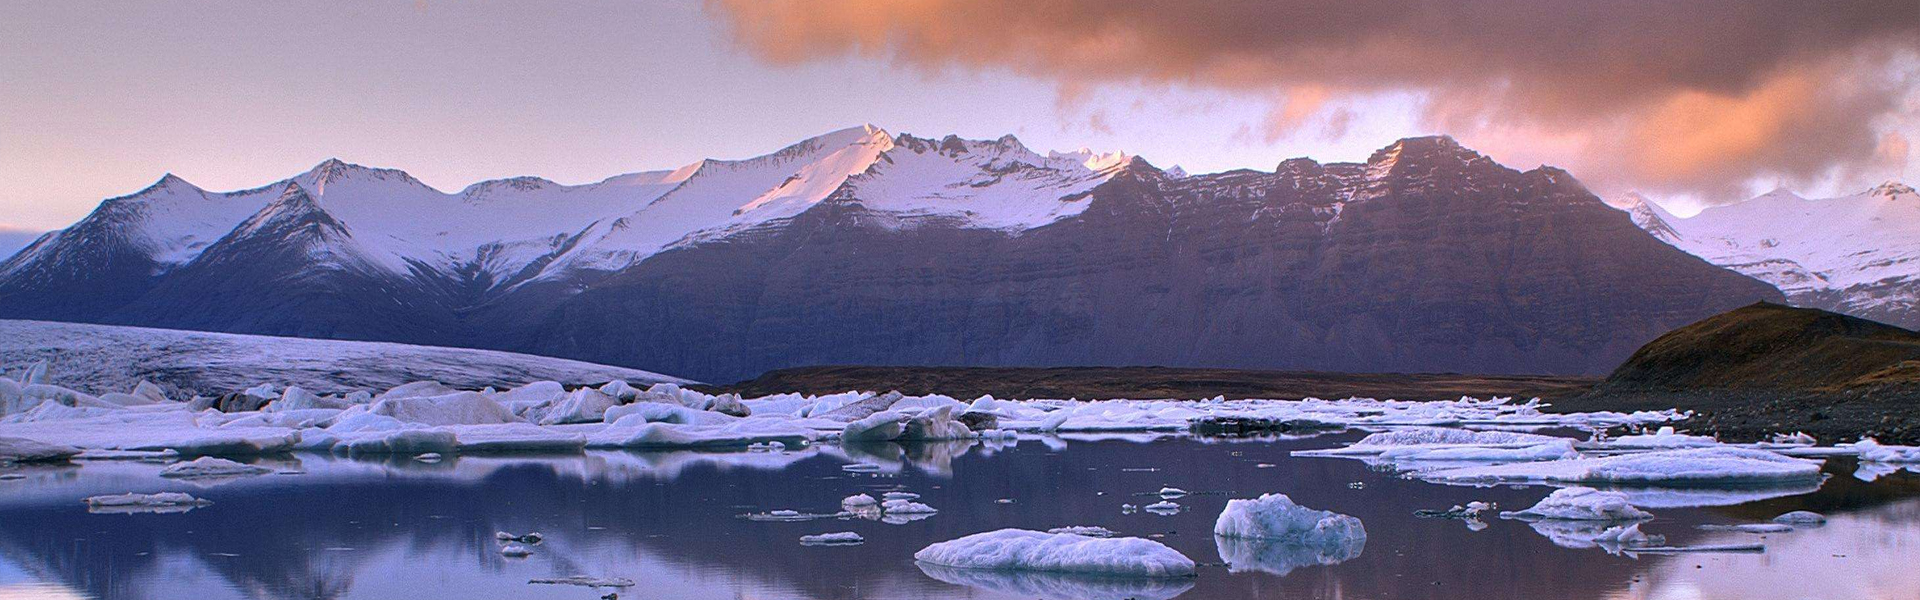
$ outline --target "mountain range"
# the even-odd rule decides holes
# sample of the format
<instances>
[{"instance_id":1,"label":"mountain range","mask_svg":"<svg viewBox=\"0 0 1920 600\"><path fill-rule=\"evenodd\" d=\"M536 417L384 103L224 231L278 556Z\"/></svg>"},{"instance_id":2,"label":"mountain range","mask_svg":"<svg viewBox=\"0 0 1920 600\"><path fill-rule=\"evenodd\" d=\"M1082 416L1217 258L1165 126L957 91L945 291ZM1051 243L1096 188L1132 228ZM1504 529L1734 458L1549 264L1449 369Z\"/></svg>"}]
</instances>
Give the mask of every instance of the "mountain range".
<instances>
[{"instance_id":1,"label":"mountain range","mask_svg":"<svg viewBox=\"0 0 1920 600\"><path fill-rule=\"evenodd\" d=\"M1689 253L1777 286L1794 305L1820 308L1910 328L1920 328L1920 193L1900 182L1888 182L1863 192L1834 198L1807 199L1786 190L1776 190L1742 202L1708 208L1690 217L1680 218L1642 197L1630 194L1617 203L1647 232Z\"/></svg>"},{"instance_id":2,"label":"mountain range","mask_svg":"<svg viewBox=\"0 0 1920 600\"><path fill-rule=\"evenodd\" d=\"M1755 300L1784 300L1773 286L1690 255L1646 232L1558 168L1510 169L1443 136L1402 139L1357 164L1288 159L1273 169L1190 175L1121 153L1036 153L1011 136L988 140L918 138L867 126L835 131L753 159L713 160L572 186L525 176L441 192L400 171L328 161L291 178L248 190L211 193L170 174L145 190L107 201L76 225L43 236L0 266L0 317L501 349L621 365L711 381L741 380L772 368L814 364L1129 365L1505 373L1602 373L1663 331Z\"/></svg>"}]
</instances>

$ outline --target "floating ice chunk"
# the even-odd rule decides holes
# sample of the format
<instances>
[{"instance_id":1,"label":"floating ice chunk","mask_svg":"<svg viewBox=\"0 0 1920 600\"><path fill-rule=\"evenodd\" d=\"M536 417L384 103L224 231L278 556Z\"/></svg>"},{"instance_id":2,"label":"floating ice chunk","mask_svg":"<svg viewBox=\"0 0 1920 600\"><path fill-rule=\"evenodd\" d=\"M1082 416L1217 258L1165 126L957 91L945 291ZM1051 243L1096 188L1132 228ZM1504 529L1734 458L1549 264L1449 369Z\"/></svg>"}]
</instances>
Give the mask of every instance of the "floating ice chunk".
<instances>
[{"instance_id":1,"label":"floating ice chunk","mask_svg":"<svg viewBox=\"0 0 1920 600\"><path fill-rule=\"evenodd\" d=\"M582 388L573 391L559 401L548 407L531 409L528 416L540 425L599 422L604 420L606 411L621 404L618 400L598 390L590 388Z\"/></svg>"},{"instance_id":2,"label":"floating ice chunk","mask_svg":"<svg viewBox=\"0 0 1920 600\"><path fill-rule=\"evenodd\" d=\"M906 431L906 415L895 411L880 411L848 423L842 430L841 438L843 442L880 441L890 441L900 438Z\"/></svg>"},{"instance_id":3,"label":"floating ice chunk","mask_svg":"<svg viewBox=\"0 0 1920 600\"><path fill-rule=\"evenodd\" d=\"M1628 521L1651 519L1652 515L1631 505L1625 495L1618 492L1601 491L1585 487L1570 487L1555 490L1532 507L1521 511L1502 512L1500 517L1527 520L1542 520Z\"/></svg>"},{"instance_id":4,"label":"floating ice chunk","mask_svg":"<svg viewBox=\"0 0 1920 600\"><path fill-rule=\"evenodd\" d=\"M445 458L439 453L429 452L414 456L413 459L420 462L437 463Z\"/></svg>"},{"instance_id":5,"label":"floating ice chunk","mask_svg":"<svg viewBox=\"0 0 1920 600\"><path fill-rule=\"evenodd\" d=\"M127 514L142 513L165 514L181 513L212 504L212 502L179 492L163 492L151 494L139 494L135 493L93 496L83 499L90 513L111 514Z\"/></svg>"},{"instance_id":6,"label":"floating ice chunk","mask_svg":"<svg viewBox=\"0 0 1920 600\"><path fill-rule=\"evenodd\" d=\"M1354 453L1383 451L1387 448L1399 446L1432 445L1464 445L1514 448L1531 446L1565 439L1551 436L1520 432L1498 431L1483 431L1452 428L1428 427L1411 427L1370 434L1345 449Z\"/></svg>"},{"instance_id":7,"label":"floating ice chunk","mask_svg":"<svg viewBox=\"0 0 1920 600\"><path fill-rule=\"evenodd\" d=\"M1259 499L1231 499L1216 521L1213 532L1222 537L1273 540L1290 543L1313 545L1341 545L1350 543L1351 539L1365 540L1365 531L1360 519L1347 515L1302 507L1294 503L1286 494L1263 494Z\"/></svg>"},{"instance_id":8,"label":"floating ice chunk","mask_svg":"<svg viewBox=\"0 0 1920 600\"><path fill-rule=\"evenodd\" d=\"M1825 516L1815 512L1801 510L1788 512L1775 517L1772 522L1796 526L1815 526L1824 525L1827 520Z\"/></svg>"},{"instance_id":9,"label":"floating ice chunk","mask_svg":"<svg viewBox=\"0 0 1920 600\"><path fill-rule=\"evenodd\" d=\"M841 470L848 472L865 473L877 472L882 471L884 467L880 465L871 463L849 463L841 466Z\"/></svg>"},{"instance_id":10,"label":"floating ice chunk","mask_svg":"<svg viewBox=\"0 0 1920 600\"><path fill-rule=\"evenodd\" d=\"M745 418L720 426L682 425L662 423L650 423L634 429L612 427L588 437L589 447L652 448L688 448L743 447L753 444L777 442L790 446L801 446L809 443L818 434L813 430L794 424L789 420L773 418Z\"/></svg>"},{"instance_id":11,"label":"floating ice chunk","mask_svg":"<svg viewBox=\"0 0 1920 600\"><path fill-rule=\"evenodd\" d=\"M1915 463L1920 462L1920 447L1888 445L1882 445L1870 437L1850 445L1853 449L1857 451L1860 461L1890 463Z\"/></svg>"},{"instance_id":12,"label":"floating ice chunk","mask_svg":"<svg viewBox=\"0 0 1920 600\"><path fill-rule=\"evenodd\" d=\"M805 546L841 546L858 545L864 543L864 539L858 534L854 532L837 532L822 534L801 536L800 543Z\"/></svg>"},{"instance_id":13,"label":"floating ice chunk","mask_svg":"<svg viewBox=\"0 0 1920 600\"><path fill-rule=\"evenodd\" d=\"M661 423L695 425L722 425L737 421L737 417L670 404L658 402L641 402L634 404L610 407L605 412L603 417L606 422L621 427L637 427L645 423Z\"/></svg>"},{"instance_id":14,"label":"floating ice chunk","mask_svg":"<svg viewBox=\"0 0 1920 600\"><path fill-rule=\"evenodd\" d=\"M475 392L457 392L447 395L391 397L376 401L368 410L372 414L392 417L398 421L433 426L483 424L502 424L522 421L519 417L503 406L482 394Z\"/></svg>"},{"instance_id":15,"label":"floating ice chunk","mask_svg":"<svg viewBox=\"0 0 1920 600\"><path fill-rule=\"evenodd\" d=\"M46 443L24 438L0 437L0 463L53 462L67 460L81 454L81 450L73 447Z\"/></svg>"},{"instance_id":16,"label":"floating ice chunk","mask_svg":"<svg viewBox=\"0 0 1920 600\"><path fill-rule=\"evenodd\" d=\"M1002 529L933 544L915 553L915 559L923 563L965 569L1093 574L1120 577L1190 577L1194 575L1195 563L1175 550L1157 542L1138 538L1095 538L1071 534L1056 534L1016 529Z\"/></svg>"},{"instance_id":17,"label":"floating ice chunk","mask_svg":"<svg viewBox=\"0 0 1920 600\"><path fill-rule=\"evenodd\" d=\"M598 588L605 587L624 588L636 585L633 580L619 577L608 578L581 576L576 575L562 578L537 578L529 580L528 584L562 585L568 585Z\"/></svg>"},{"instance_id":18,"label":"floating ice chunk","mask_svg":"<svg viewBox=\"0 0 1920 600\"><path fill-rule=\"evenodd\" d=\"M443 396L459 391L436 381L415 381L398 386L376 396L372 400L375 404L384 400L402 398ZM274 395L271 386L264 384L256 388L248 390L249 394L265 397L270 397Z\"/></svg>"},{"instance_id":19,"label":"floating ice chunk","mask_svg":"<svg viewBox=\"0 0 1920 600\"><path fill-rule=\"evenodd\" d=\"M939 511L928 505L903 499L882 501L881 508L886 514L933 514Z\"/></svg>"},{"instance_id":20,"label":"floating ice chunk","mask_svg":"<svg viewBox=\"0 0 1920 600\"><path fill-rule=\"evenodd\" d=\"M1642 547L1661 545L1665 543L1664 536L1648 535L1639 530L1640 523L1634 522L1621 525L1610 526L1594 538L1594 543L1610 552L1617 552L1622 549L1636 549Z\"/></svg>"},{"instance_id":21,"label":"floating ice chunk","mask_svg":"<svg viewBox=\"0 0 1920 600\"><path fill-rule=\"evenodd\" d=\"M1166 516L1176 514L1180 512L1182 508L1179 504L1169 501L1161 501L1144 506L1142 509L1146 511L1157 515Z\"/></svg>"},{"instance_id":22,"label":"floating ice chunk","mask_svg":"<svg viewBox=\"0 0 1920 600\"><path fill-rule=\"evenodd\" d=\"M888 492L883 494L883 499L888 500L912 500L917 499L921 496L917 493L898 491Z\"/></svg>"},{"instance_id":23,"label":"floating ice chunk","mask_svg":"<svg viewBox=\"0 0 1920 600\"><path fill-rule=\"evenodd\" d=\"M566 391L563 385L554 381L539 381L526 384L508 391L493 394L492 399L499 403L518 415L524 415L532 408L549 406L565 397Z\"/></svg>"},{"instance_id":24,"label":"floating ice chunk","mask_svg":"<svg viewBox=\"0 0 1920 600\"><path fill-rule=\"evenodd\" d=\"M1162 498L1169 499L1181 498L1189 494L1186 490L1170 487L1163 487L1156 494Z\"/></svg>"},{"instance_id":25,"label":"floating ice chunk","mask_svg":"<svg viewBox=\"0 0 1920 600\"><path fill-rule=\"evenodd\" d=\"M905 397L897 391L873 396L858 394L823 397L814 410L809 412L808 416L843 422L851 422L863 420L873 415L888 410Z\"/></svg>"},{"instance_id":26,"label":"floating ice chunk","mask_svg":"<svg viewBox=\"0 0 1920 600\"><path fill-rule=\"evenodd\" d=\"M500 554L506 557L519 558L531 556L532 551L524 545L518 544L507 544L500 549Z\"/></svg>"},{"instance_id":27,"label":"floating ice chunk","mask_svg":"<svg viewBox=\"0 0 1920 600\"><path fill-rule=\"evenodd\" d=\"M1610 483L1649 485L1742 485L1788 483L1816 480L1821 477L1819 462L1788 457L1766 451L1729 447L1659 451L1601 458L1588 458L1442 470L1421 473L1418 477L1437 482L1481 484L1519 482Z\"/></svg>"},{"instance_id":28,"label":"floating ice chunk","mask_svg":"<svg viewBox=\"0 0 1920 600\"><path fill-rule=\"evenodd\" d=\"M1050 529L1046 533L1055 534L1068 534L1102 538L1108 538L1115 537L1117 533L1104 527L1092 526L1069 526Z\"/></svg>"},{"instance_id":29,"label":"floating ice chunk","mask_svg":"<svg viewBox=\"0 0 1920 600\"><path fill-rule=\"evenodd\" d=\"M1662 426L1653 434L1632 435L1622 436L1595 444L1604 448L1617 450L1634 449L1671 449L1711 447L1721 445L1718 440L1710 436L1697 436L1677 433L1673 426Z\"/></svg>"},{"instance_id":30,"label":"floating ice chunk","mask_svg":"<svg viewBox=\"0 0 1920 600\"><path fill-rule=\"evenodd\" d=\"M516 422L496 425L466 425L437 428L455 435L457 448L464 453L511 452L569 453L580 451L587 443L585 436L554 429Z\"/></svg>"},{"instance_id":31,"label":"floating ice chunk","mask_svg":"<svg viewBox=\"0 0 1920 600\"><path fill-rule=\"evenodd\" d=\"M905 423L904 430L896 440L905 441L930 441L967 439L975 436L972 430L954 418L954 405L937 407L910 418Z\"/></svg>"},{"instance_id":32,"label":"floating ice chunk","mask_svg":"<svg viewBox=\"0 0 1920 600\"><path fill-rule=\"evenodd\" d=\"M350 455L369 454L404 454L437 453L446 454L456 452L459 446L456 434L450 431L431 429L403 429L388 431L376 431L343 436L341 441L332 446L331 451Z\"/></svg>"},{"instance_id":33,"label":"floating ice chunk","mask_svg":"<svg viewBox=\"0 0 1920 600\"><path fill-rule=\"evenodd\" d=\"M244 464L225 459L208 456L204 456L191 461L176 463L165 468L160 473L161 477L184 479L201 479L239 477L271 473L272 469L264 467Z\"/></svg>"},{"instance_id":34,"label":"floating ice chunk","mask_svg":"<svg viewBox=\"0 0 1920 600\"><path fill-rule=\"evenodd\" d=\"M879 506L877 500L868 494L856 494L843 499L841 503L842 507L850 509L855 508Z\"/></svg>"}]
</instances>

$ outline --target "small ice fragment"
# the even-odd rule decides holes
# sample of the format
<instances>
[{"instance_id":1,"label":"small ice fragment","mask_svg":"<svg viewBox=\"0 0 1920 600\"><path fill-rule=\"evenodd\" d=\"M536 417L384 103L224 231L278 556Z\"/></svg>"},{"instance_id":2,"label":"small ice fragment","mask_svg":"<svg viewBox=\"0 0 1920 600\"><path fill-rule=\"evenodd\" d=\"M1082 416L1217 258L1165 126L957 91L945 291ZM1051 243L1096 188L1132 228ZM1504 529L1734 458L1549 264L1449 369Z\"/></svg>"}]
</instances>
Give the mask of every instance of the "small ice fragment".
<instances>
[{"instance_id":1,"label":"small ice fragment","mask_svg":"<svg viewBox=\"0 0 1920 600\"><path fill-rule=\"evenodd\" d=\"M864 493L846 497L842 500L841 505L844 509L851 509L877 506L877 501L871 496Z\"/></svg>"},{"instance_id":2,"label":"small ice fragment","mask_svg":"<svg viewBox=\"0 0 1920 600\"><path fill-rule=\"evenodd\" d=\"M1171 499L1180 498L1188 495L1187 491L1182 489L1171 487L1163 487L1156 494L1163 499Z\"/></svg>"},{"instance_id":3,"label":"small ice fragment","mask_svg":"<svg viewBox=\"0 0 1920 600\"><path fill-rule=\"evenodd\" d=\"M1170 501L1162 501L1144 506L1143 510L1153 514L1165 516L1179 513L1182 507L1178 504Z\"/></svg>"},{"instance_id":4,"label":"small ice fragment","mask_svg":"<svg viewBox=\"0 0 1920 600\"><path fill-rule=\"evenodd\" d=\"M769 512L768 514L778 517L796 517L802 515L798 511L790 510L786 510L774 510Z\"/></svg>"},{"instance_id":5,"label":"small ice fragment","mask_svg":"<svg viewBox=\"0 0 1920 600\"><path fill-rule=\"evenodd\" d=\"M507 542L513 542L523 544L538 544L542 542L543 536L537 532L532 532L522 535L517 535L502 531L495 534L496 540Z\"/></svg>"},{"instance_id":6,"label":"small ice fragment","mask_svg":"<svg viewBox=\"0 0 1920 600\"><path fill-rule=\"evenodd\" d=\"M893 492L887 492L883 494L883 499L888 500L912 500L917 499L921 496L916 493L895 491Z\"/></svg>"},{"instance_id":7,"label":"small ice fragment","mask_svg":"<svg viewBox=\"0 0 1920 600\"><path fill-rule=\"evenodd\" d=\"M415 456L414 460L421 462L432 463L440 462L443 458L442 454L434 452L427 452Z\"/></svg>"},{"instance_id":8,"label":"small ice fragment","mask_svg":"<svg viewBox=\"0 0 1920 600\"><path fill-rule=\"evenodd\" d=\"M880 465L869 463L851 463L841 466L842 471L860 473L877 472L883 470Z\"/></svg>"},{"instance_id":9,"label":"small ice fragment","mask_svg":"<svg viewBox=\"0 0 1920 600\"><path fill-rule=\"evenodd\" d=\"M1003 498L997 499L995 501L996 504L1011 504L1015 503L1015 500L1011 498Z\"/></svg>"},{"instance_id":10,"label":"small ice fragment","mask_svg":"<svg viewBox=\"0 0 1920 600\"><path fill-rule=\"evenodd\" d=\"M1825 524L1827 519L1823 515L1809 511L1792 511L1780 515L1772 519L1775 523L1798 526L1815 526Z\"/></svg>"},{"instance_id":11,"label":"small ice fragment","mask_svg":"<svg viewBox=\"0 0 1920 600\"><path fill-rule=\"evenodd\" d=\"M525 546L518 544L508 544L500 549L500 554L506 557L526 557L531 555L532 551Z\"/></svg>"},{"instance_id":12,"label":"small ice fragment","mask_svg":"<svg viewBox=\"0 0 1920 600\"><path fill-rule=\"evenodd\" d=\"M858 534L854 532L837 532L822 534L801 536L800 543L805 546L839 546L856 545L864 543L864 539Z\"/></svg>"}]
</instances>

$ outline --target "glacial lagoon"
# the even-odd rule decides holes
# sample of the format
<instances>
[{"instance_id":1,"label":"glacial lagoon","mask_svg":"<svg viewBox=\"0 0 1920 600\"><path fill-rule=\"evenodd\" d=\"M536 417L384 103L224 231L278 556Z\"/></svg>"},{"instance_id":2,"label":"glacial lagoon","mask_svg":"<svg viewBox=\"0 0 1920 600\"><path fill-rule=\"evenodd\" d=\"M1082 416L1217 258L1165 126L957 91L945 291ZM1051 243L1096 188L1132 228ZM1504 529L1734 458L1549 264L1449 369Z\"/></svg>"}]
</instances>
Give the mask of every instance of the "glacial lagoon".
<instances>
[{"instance_id":1,"label":"glacial lagoon","mask_svg":"<svg viewBox=\"0 0 1920 600\"><path fill-rule=\"evenodd\" d=\"M1344 447L1363 435L1351 432L1308 437L1225 440L1161 434L1022 434L1018 439L924 443L821 444L771 451L591 451L558 455L452 455L431 463L406 456L367 459L298 452L251 459L276 473L211 482L159 478L162 465L134 460L80 461L74 465L9 467L0 483L0 599L470 598L820 598L1409 598L1477 600L1508 598L1693 599L1908 599L1920 593L1920 474L1830 457L1820 483L1717 489L1626 489L1637 505L1656 516L1639 527L1675 548L1760 543L1761 552L1646 554L1594 543L1579 531L1487 515L1477 521L1416 516L1415 512L1488 501L1507 511L1527 508L1556 488L1542 485L1465 486L1429 483L1362 460L1291 456L1292 451ZM913 553L930 544L1001 528L1045 529L1092 525L1165 544L1198 563L1196 578L1148 579L963 570L916 563ZM1294 548L1215 538L1213 523L1229 500L1283 492L1303 506L1352 515L1365 524L1365 542L1350 548ZM81 499L96 495L184 491L212 504L170 514L91 512ZM840 511L843 497L911 492L938 513L875 520ZM1702 530L1700 525L1760 523L1794 509L1826 514L1826 525L1768 534ZM524 559L502 556L495 532L540 533ZM574 576L632 580L633 586L597 588L528 582ZM831 532L857 532L859 545L805 546L800 537ZM1178 505L1177 511L1138 509L1164 500ZM1157 491L1171 486L1188 494L1163 500ZM765 518L777 511L795 511L797 518Z\"/></svg>"}]
</instances>

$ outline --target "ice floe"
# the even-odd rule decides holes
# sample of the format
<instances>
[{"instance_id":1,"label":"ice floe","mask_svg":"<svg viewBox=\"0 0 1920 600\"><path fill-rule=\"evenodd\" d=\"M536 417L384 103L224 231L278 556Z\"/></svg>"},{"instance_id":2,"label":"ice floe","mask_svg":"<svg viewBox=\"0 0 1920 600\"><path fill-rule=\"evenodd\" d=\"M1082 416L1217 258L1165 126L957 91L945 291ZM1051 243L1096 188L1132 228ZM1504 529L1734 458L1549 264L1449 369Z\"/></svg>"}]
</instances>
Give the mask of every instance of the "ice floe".
<instances>
[{"instance_id":1,"label":"ice floe","mask_svg":"<svg viewBox=\"0 0 1920 600\"><path fill-rule=\"evenodd\" d=\"M1793 511L1776 516L1772 521L1776 523L1794 526L1815 526L1824 525L1827 520L1826 516L1814 512L1801 510Z\"/></svg>"},{"instance_id":2,"label":"ice floe","mask_svg":"<svg viewBox=\"0 0 1920 600\"><path fill-rule=\"evenodd\" d=\"M631 579L615 577L611 578L583 576L570 576L555 578L537 578L528 580L528 584L557 585L568 585L599 588L604 587L622 588L631 587L637 584Z\"/></svg>"},{"instance_id":3,"label":"ice floe","mask_svg":"<svg viewBox=\"0 0 1920 600\"><path fill-rule=\"evenodd\" d=\"M1193 577L1196 563L1176 551L1158 542L1139 538L1098 538L1066 533L1057 534L1017 529L1002 529L929 545L913 555L916 560L923 563L961 569L1071 573L1120 577Z\"/></svg>"},{"instance_id":4,"label":"ice floe","mask_svg":"<svg viewBox=\"0 0 1920 600\"><path fill-rule=\"evenodd\" d=\"M244 464L225 459L213 457L201 457L194 460L172 464L164 468L160 473L161 477L184 479L202 479L231 478L265 474L273 472L271 468Z\"/></svg>"}]
</instances>

